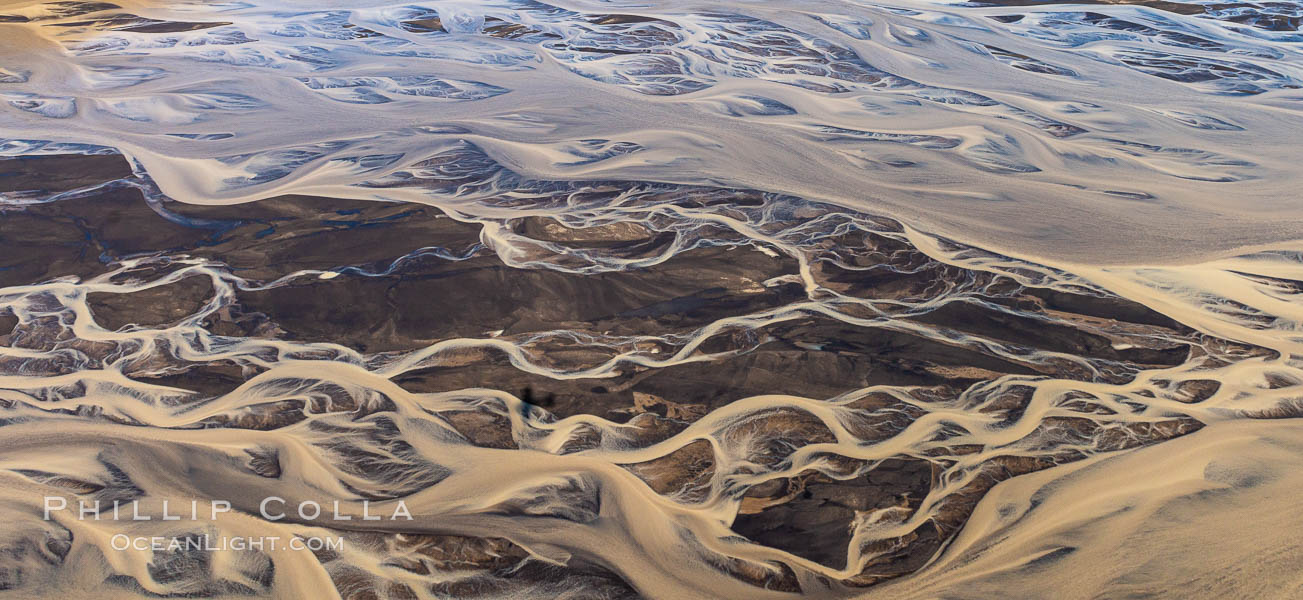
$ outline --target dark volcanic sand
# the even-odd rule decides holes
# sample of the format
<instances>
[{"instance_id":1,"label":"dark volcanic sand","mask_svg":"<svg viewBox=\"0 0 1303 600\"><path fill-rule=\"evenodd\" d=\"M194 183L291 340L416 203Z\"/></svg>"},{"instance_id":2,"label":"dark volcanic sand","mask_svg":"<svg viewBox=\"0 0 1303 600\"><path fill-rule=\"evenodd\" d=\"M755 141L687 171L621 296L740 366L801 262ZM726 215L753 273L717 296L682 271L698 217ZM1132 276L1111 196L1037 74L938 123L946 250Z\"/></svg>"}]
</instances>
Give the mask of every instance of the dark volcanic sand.
<instances>
[{"instance_id":1,"label":"dark volcanic sand","mask_svg":"<svg viewBox=\"0 0 1303 600\"><path fill-rule=\"evenodd\" d=\"M69 276L87 278L106 272L115 260L151 254L186 255L219 261L245 280L267 282L306 268L341 272L334 278L300 277L268 289L237 289L235 303L204 322L216 334L337 343L363 353L407 351L457 337L517 339L562 330L621 336L684 335L727 316L764 312L806 299L800 283L762 283L797 273L797 262L744 247L708 247L682 252L661 263L627 271L587 274L509 267L482 244L479 224L456 221L433 207L288 195L240 206L147 205L139 188L118 183L50 203L7 208L0 226L0 285L18 285ZM472 353L460 364L414 369L393 379L407 391L426 393L485 387L506 391L557 417L588 414L631 425L645 443L668 437L711 410L760 393L832 398L872 385L914 386L933 399L953 398L970 385L1008 375L1125 379L1140 366L1178 365L1187 359L1191 348L1177 340L1188 331L1153 311L1123 300L1020 287L996 277L988 288L993 295L946 303L904 319L921 327L951 332L947 341L899 327L858 326L818 314L799 314L756 329L726 328L705 342L699 351L731 354L712 361L653 368L630 365L612 376L557 379L521 371L496 351ZM900 456L843 481L810 471L752 488L732 529L748 538L839 569L845 564L850 522L856 512L900 506L914 510L937 482L938 464L926 456ZM851 241L915 266L907 270L851 270L828 262L815 265L818 277L851 297L919 297L961 271L934 263L899 241L867 235ZM172 324L198 311L215 293L209 278L197 276L135 293L90 293L89 306L98 324L110 330ZM1053 461L1009 459L965 489L934 522L901 542L901 549L873 562L874 574L850 583L865 584L916 570L952 536L983 492L1000 479L1053 465ZM0 192L30 191L61 192L131 177L126 162L118 156L53 156L0 161ZM540 241L653 253L670 239L637 225L575 230L543 217L508 223L515 232ZM658 491L690 498L712 470L712 459L690 446L652 463L626 466ZM232 391L256 371L229 365L196 365L141 378L211 398ZM468 411L447 416L448 422L476 446L515 448L506 420ZM773 415L760 430L771 439L773 461L785 456L783 437L831 441L826 428L794 413ZM611 351L545 336L533 348L540 359L561 365L599 362ZM872 396L859 401L867 408L896 410L894 417L865 425L863 436L888 438L922 413L893 399ZM264 413L210 419L209 425L271 429L302 421L302 411L269 408ZM1116 362L1116 372L1091 375L1072 363L1031 359L1033 349ZM1119 350L1099 323L1121 331L1171 337ZM1023 348L1028 359L997 355L962 340L967 334ZM610 572L580 565L566 571L629 592ZM1150 442L1190 431L1194 425L1175 422L1145 434ZM416 244L462 258L456 261L430 253L401 260ZM598 443L577 438L563 452L580 452ZM9 332L19 323L13 315L0 314L0 331ZM446 539L431 548L490 542ZM678 350L672 337L657 342L667 354Z\"/></svg>"}]
</instances>

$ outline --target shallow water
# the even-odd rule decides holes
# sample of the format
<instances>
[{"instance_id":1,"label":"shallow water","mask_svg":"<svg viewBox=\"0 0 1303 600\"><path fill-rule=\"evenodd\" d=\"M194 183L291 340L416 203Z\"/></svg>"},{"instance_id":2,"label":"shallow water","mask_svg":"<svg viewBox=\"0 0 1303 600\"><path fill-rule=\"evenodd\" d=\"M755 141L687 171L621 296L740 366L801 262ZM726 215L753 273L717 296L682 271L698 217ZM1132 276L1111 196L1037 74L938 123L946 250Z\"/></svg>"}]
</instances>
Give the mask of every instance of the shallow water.
<instances>
[{"instance_id":1,"label":"shallow water","mask_svg":"<svg viewBox=\"0 0 1303 600\"><path fill-rule=\"evenodd\" d=\"M1007 6L906 2L251 3L0 3L0 241L7 255L0 274L0 391L4 516L0 586L15 597L80 594L382 598L469 597L1022 597L1271 596L1297 593L1298 526L1285 499L1296 489L1303 275L1296 140L1303 127L1298 4L1173 3ZM340 552L155 552L112 548L116 535L344 535ZM210 521L43 519L42 501L53 494L75 501L139 501L143 512L226 499L236 509ZM257 518L261 498L341 503L351 522ZM388 516L401 499L414 519L362 521L363 505Z\"/></svg>"}]
</instances>

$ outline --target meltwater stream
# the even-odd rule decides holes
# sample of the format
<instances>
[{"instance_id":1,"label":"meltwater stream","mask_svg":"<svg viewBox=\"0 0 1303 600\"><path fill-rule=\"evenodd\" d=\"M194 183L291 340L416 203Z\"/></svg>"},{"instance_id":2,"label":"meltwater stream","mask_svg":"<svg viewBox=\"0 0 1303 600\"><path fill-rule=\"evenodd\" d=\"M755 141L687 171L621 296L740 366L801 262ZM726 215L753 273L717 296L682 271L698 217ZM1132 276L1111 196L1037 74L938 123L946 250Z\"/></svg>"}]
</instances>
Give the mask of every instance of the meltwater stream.
<instances>
[{"instance_id":1,"label":"meltwater stream","mask_svg":"<svg viewBox=\"0 0 1303 600\"><path fill-rule=\"evenodd\" d=\"M1303 6L1290 2L982 3L807 1L124 2L0 2L0 482L0 597L551 598L1017 598L1296 597L1303 525L1291 502L1303 483L1303 223L1297 141L1303 130ZM319 549L118 547L138 538L342 537L342 547ZM342 518L266 518L261 502L274 496L287 508L314 501ZM117 502L153 519L116 519L75 507ZM75 510L46 511L53 496Z\"/></svg>"}]
</instances>

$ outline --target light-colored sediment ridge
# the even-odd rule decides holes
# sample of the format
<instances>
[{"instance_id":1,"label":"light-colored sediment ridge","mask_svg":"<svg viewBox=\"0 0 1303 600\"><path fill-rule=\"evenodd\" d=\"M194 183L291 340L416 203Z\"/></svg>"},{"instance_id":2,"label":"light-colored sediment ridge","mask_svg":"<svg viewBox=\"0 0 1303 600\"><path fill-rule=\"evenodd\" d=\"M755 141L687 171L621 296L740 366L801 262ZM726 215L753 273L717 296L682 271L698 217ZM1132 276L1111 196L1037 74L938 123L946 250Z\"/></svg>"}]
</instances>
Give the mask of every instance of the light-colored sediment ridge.
<instances>
[{"instance_id":1,"label":"light-colored sediment ridge","mask_svg":"<svg viewBox=\"0 0 1303 600\"><path fill-rule=\"evenodd\" d=\"M1290 508L1299 485L1303 456L1300 424L1295 420L1221 422L1179 439L1116 456L1103 456L1000 483L986 496L965 529L943 558L915 575L874 590L864 598L1000 597L1033 598L1052 590L1054 597L1063 599L1117 597L1135 594L1202 599L1229 598L1293 598L1303 591L1303 579L1294 567L1303 555L1298 536L1303 524Z\"/></svg>"},{"instance_id":2,"label":"light-colored sediment ridge","mask_svg":"<svg viewBox=\"0 0 1303 600\"><path fill-rule=\"evenodd\" d=\"M569 2L532 5L503 0L485 3L342 3L311 9L294 4L123 3L123 8L59 17L38 2L7 3L5 12L33 21L3 24L5 68L29 73L21 84L2 85L8 105L0 114L6 137L98 143L121 148L139 161L169 195L185 202L235 203L292 191L420 200L422 193L356 191L354 184L404 168L449 139L466 139L515 172L544 179L655 180L761 189L842 204L1003 253L1083 264L1190 263L1303 240L1295 195L1300 175L1291 155L1303 120L1297 108L1302 62L1292 33L1239 25L1212 15L1180 15L1147 7L1118 5L963 8L923 2L714 4ZM103 17L125 13L167 22L231 24L191 31L144 34ZM631 14L662 20L604 25L601 16ZM440 31L417 27L426 14L444 14Z\"/></svg>"}]
</instances>

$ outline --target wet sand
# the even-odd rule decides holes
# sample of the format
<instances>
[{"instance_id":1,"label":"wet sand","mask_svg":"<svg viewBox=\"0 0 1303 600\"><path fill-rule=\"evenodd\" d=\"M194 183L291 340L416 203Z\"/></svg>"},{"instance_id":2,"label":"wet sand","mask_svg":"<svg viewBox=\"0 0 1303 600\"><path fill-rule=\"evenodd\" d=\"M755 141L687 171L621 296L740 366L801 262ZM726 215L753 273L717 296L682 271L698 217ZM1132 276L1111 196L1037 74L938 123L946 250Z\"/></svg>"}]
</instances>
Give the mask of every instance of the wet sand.
<instances>
[{"instance_id":1,"label":"wet sand","mask_svg":"<svg viewBox=\"0 0 1303 600\"><path fill-rule=\"evenodd\" d=\"M1294 15L1283 7L1156 2L1059 5L1054 3L679 5L361 2L322 10L260 1L246 5L11 2L0 6L0 416L0 597L536 598L1291 597L1296 594L1298 432L1303 276L1290 149L1299 130ZM271 535L286 539L341 538L341 548L119 549L118 536L224 539ZM49 496L77 502L135 502L148 521L41 514ZM349 519L267 518L260 503L275 495L289 508L314 501ZM179 506L203 514L221 500L232 510L197 520L164 518Z\"/></svg>"}]
</instances>

